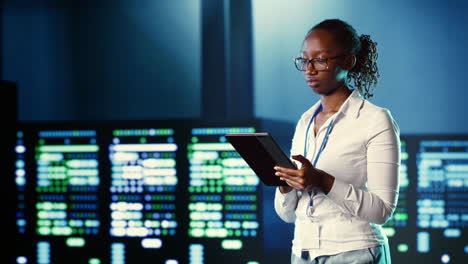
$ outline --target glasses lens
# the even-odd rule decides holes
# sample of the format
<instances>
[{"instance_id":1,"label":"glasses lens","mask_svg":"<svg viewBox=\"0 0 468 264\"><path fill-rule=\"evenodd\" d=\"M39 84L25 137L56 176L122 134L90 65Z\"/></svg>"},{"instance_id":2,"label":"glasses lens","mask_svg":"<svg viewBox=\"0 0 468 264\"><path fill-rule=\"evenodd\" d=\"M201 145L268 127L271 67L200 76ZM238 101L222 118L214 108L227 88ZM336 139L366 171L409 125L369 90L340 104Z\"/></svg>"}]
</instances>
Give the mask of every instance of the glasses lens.
<instances>
[{"instance_id":1,"label":"glasses lens","mask_svg":"<svg viewBox=\"0 0 468 264\"><path fill-rule=\"evenodd\" d=\"M313 65L314 65L314 69L319 71L324 70L327 68L327 64L326 60L314 60Z\"/></svg>"},{"instance_id":2,"label":"glasses lens","mask_svg":"<svg viewBox=\"0 0 468 264\"><path fill-rule=\"evenodd\" d=\"M297 70L302 71L307 71L307 69L310 65L309 64L310 61L302 58L295 58L294 62L297 69ZM313 65L313 69L319 71L326 70L327 68L327 61L323 59L315 59L310 63Z\"/></svg>"},{"instance_id":3,"label":"glasses lens","mask_svg":"<svg viewBox=\"0 0 468 264\"><path fill-rule=\"evenodd\" d=\"M307 61L301 58L296 58L294 62L295 62L295 67L296 65L297 70L301 71L305 71L307 67Z\"/></svg>"}]
</instances>

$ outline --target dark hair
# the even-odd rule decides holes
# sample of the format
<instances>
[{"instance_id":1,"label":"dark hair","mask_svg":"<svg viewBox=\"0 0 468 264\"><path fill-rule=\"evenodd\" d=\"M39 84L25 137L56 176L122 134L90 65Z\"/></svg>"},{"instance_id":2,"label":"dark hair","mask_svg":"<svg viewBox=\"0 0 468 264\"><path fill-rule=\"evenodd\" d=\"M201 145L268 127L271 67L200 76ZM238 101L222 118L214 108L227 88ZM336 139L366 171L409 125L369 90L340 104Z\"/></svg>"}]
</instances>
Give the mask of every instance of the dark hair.
<instances>
[{"instance_id":1,"label":"dark hair","mask_svg":"<svg viewBox=\"0 0 468 264\"><path fill-rule=\"evenodd\" d=\"M331 19L329 20L325 20L313 27L307 34L307 37L313 30L320 29L325 30L333 34L339 45L349 54L356 55L356 64L349 72L347 82L354 81L354 87L367 99L373 96L372 90L376 87L378 80L380 76L377 65L377 60L378 56L377 51L377 43L372 41L369 35L363 35L359 36L354 28L346 22L338 19Z\"/></svg>"}]
</instances>

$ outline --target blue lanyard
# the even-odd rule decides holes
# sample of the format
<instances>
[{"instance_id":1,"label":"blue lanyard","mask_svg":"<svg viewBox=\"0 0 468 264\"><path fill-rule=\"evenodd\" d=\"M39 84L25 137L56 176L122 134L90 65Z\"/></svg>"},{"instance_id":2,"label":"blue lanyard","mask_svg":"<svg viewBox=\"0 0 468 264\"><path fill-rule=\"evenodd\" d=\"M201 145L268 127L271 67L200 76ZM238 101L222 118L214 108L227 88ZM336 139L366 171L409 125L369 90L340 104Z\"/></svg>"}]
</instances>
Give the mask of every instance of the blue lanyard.
<instances>
[{"instance_id":1,"label":"blue lanyard","mask_svg":"<svg viewBox=\"0 0 468 264\"><path fill-rule=\"evenodd\" d=\"M315 167L318 160L325 147L329 137L330 131L334 123L334 119L332 119L328 127L325 135L319 150L312 164ZM307 127L305 136L304 151L304 157L306 157L307 152L308 138L309 130L312 123L315 118L319 112L321 112L323 108L322 105L320 105L310 120ZM312 192L313 191L309 191L310 201L309 205L313 207Z\"/></svg>"},{"instance_id":2,"label":"blue lanyard","mask_svg":"<svg viewBox=\"0 0 468 264\"><path fill-rule=\"evenodd\" d=\"M332 119L329 126L328 127L325 135L324 140L323 140L318 153L317 154L315 160L314 158L313 166L315 167L318 160L322 152L325 147L328 140L329 135L331 128L332 127L334 123L334 119ZM321 104L318 109L317 109L312 117L309 122L306 130L304 148L304 156L305 158L307 154L308 136L310 128L310 127L313 121L319 112L323 109Z\"/></svg>"}]
</instances>

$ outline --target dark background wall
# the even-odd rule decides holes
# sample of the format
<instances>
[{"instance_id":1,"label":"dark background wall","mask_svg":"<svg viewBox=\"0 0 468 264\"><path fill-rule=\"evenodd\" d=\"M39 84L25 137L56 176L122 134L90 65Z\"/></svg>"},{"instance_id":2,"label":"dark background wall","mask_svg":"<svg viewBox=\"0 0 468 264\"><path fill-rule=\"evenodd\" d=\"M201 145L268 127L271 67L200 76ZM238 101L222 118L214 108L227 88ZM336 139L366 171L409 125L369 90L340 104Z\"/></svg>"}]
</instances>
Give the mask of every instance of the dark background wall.
<instances>
[{"instance_id":1,"label":"dark background wall","mask_svg":"<svg viewBox=\"0 0 468 264\"><path fill-rule=\"evenodd\" d=\"M201 36L200 1L99 1L99 4L83 1L4 1L3 6L3 45L2 54L3 78L19 83L19 120L25 120L154 119L185 118L200 118L201 57Z\"/></svg>"}]
</instances>

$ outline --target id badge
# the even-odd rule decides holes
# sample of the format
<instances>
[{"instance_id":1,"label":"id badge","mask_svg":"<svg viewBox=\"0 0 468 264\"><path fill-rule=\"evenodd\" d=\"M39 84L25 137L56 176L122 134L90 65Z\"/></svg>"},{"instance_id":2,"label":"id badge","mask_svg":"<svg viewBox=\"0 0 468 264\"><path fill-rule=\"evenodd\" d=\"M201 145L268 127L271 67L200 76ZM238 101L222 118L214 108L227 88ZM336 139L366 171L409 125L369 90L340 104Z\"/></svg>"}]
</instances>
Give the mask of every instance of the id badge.
<instances>
[{"instance_id":1,"label":"id badge","mask_svg":"<svg viewBox=\"0 0 468 264\"><path fill-rule=\"evenodd\" d=\"M297 237L299 238L300 247L304 250L311 249L318 249L320 245L319 244L319 224L315 222L309 221L304 221L300 223L301 228L296 228L296 231L298 231Z\"/></svg>"}]
</instances>

